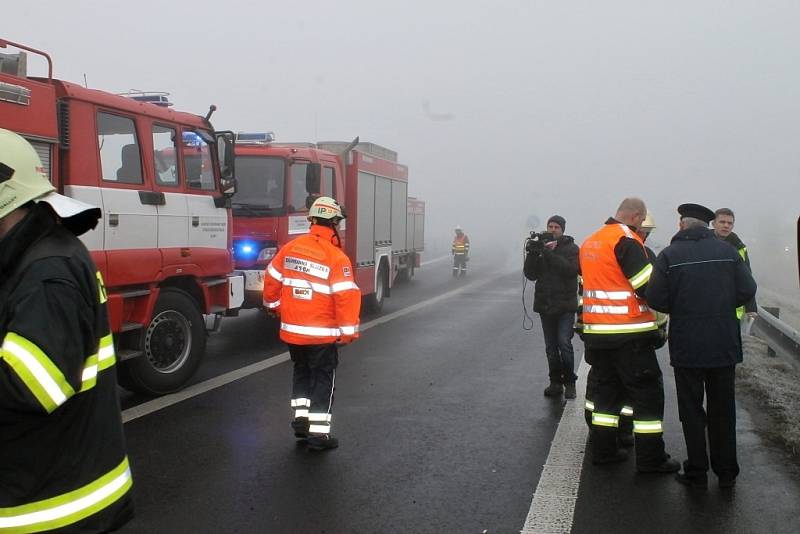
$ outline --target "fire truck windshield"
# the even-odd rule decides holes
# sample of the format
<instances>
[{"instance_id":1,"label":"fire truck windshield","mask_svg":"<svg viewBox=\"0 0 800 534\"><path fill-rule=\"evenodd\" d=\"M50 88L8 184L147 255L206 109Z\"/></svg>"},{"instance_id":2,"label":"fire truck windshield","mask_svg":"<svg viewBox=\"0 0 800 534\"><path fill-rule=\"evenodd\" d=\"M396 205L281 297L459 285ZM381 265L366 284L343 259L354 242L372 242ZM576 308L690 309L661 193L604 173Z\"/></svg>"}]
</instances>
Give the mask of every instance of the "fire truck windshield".
<instances>
[{"instance_id":1,"label":"fire truck windshield","mask_svg":"<svg viewBox=\"0 0 800 534\"><path fill-rule=\"evenodd\" d=\"M276 157L238 156L236 162L237 191L232 198L232 204L234 215L245 216L255 216L276 215L284 206L285 178L286 161L282 158Z\"/></svg>"}]
</instances>

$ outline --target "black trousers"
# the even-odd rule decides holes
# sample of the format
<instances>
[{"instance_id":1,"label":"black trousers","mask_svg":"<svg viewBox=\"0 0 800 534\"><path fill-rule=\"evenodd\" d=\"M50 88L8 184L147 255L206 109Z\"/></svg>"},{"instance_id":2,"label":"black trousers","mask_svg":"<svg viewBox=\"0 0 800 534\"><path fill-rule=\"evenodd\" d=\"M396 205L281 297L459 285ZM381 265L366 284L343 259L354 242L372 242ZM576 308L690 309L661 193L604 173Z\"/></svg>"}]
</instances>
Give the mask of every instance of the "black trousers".
<instances>
[{"instance_id":1,"label":"black trousers","mask_svg":"<svg viewBox=\"0 0 800 534\"><path fill-rule=\"evenodd\" d=\"M634 434L637 467L644 468L657 466L667 458L664 447L662 424L664 408L663 378L652 343L635 340L614 349L586 349L586 360L592 367L594 377L591 395L595 407L592 416L592 454L595 459L610 457L616 453L619 416L623 405L630 404L634 412Z\"/></svg>"},{"instance_id":2,"label":"black trousers","mask_svg":"<svg viewBox=\"0 0 800 534\"><path fill-rule=\"evenodd\" d=\"M597 381L595 375L594 367L592 366L588 371L586 387L585 402L585 419L590 431L592 426L592 414L595 410L594 401L594 393ZM629 401L626 398L619 416L618 433L621 435L631 435L633 432L633 421L632 408Z\"/></svg>"},{"instance_id":3,"label":"black trousers","mask_svg":"<svg viewBox=\"0 0 800 534\"><path fill-rule=\"evenodd\" d=\"M294 365L293 378L292 407L295 411L295 418L302 417L308 417L310 427L308 432L312 435L330 435L335 384L335 371L338 365L338 350L335 344L311 345L302 345L288 344L289 352Z\"/></svg>"},{"instance_id":4,"label":"black trousers","mask_svg":"<svg viewBox=\"0 0 800 534\"><path fill-rule=\"evenodd\" d=\"M712 471L718 476L726 478L735 478L739 472L736 447L735 365L717 368L695 368L675 367L674 372L676 381L679 415L682 424L688 458L683 466L688 476L705 474L709 467L706 445L706 426L707 428ZM703 408L704 395L706 399L707 411Z\"/></svg>"}]
</instances>

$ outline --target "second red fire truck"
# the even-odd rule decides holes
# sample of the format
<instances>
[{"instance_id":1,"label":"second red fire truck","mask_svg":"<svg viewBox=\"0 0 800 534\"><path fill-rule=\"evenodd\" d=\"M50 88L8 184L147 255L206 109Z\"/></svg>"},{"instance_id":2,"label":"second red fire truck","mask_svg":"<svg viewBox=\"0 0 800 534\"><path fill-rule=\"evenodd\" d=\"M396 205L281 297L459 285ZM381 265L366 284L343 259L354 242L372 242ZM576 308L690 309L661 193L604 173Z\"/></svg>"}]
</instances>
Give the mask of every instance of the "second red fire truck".
<instances>
[{"instance_id":1,"label":"second red fire truck","mask_svg":"<svg viewBox=\"0 0 800 534\"><path fill-rule=\"evenodd\" d=\"M313 199L321 195L334 197L345 207L347 218L340 227L343 248L353 263L356 282L363 293L368 310L378 311L398 279L410 278L419 264L423 246L425 202L408 197L408 168L398 162L396 152L371 143L347 142L301 143L275 143L272 133L254 134L239 133L236 140L237 191L232 200L234 257L237 269L245 274L245 307L261 306L264 269L280 246L298 235L310 231L306 213Z\"/></svg>"}]
</instances>

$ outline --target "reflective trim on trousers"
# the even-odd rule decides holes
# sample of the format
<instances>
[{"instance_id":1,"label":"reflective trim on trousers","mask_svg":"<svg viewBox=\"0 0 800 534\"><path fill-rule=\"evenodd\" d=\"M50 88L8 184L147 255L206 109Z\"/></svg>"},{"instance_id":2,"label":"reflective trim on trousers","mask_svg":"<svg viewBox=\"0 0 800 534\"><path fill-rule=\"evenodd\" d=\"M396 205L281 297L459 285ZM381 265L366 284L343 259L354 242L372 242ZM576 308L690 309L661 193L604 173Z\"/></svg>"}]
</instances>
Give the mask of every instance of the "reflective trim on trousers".
<instances>
[{"instance_id":1,"label":"reflective trim on trousers","mask_svg":"<svg viewBox=\"0 0 800 534\"><path fill-rule=\"evenodd\" d=\"M586 400L585 403L585 409L593 412L595 408L595 406L593 402L589 400Z\"/></svg>"},{"instance_id":2,"label":"reflective trim on trousers","mask_svg":"<svg viewBox=\"0 0 800 534\"><path fill-rule=\"evenodd\" d=\"M634 414L633 408L629 406L623 406L620 412L622 416L633 416Z\"/></svg>"},{"instance_id":3,"label":"reflective trim on trousers","mask_svg":"<svg viewBox=\"0 0 800 534\"><path fill-rule=\"evenodd\" d=\"M653 421L641 421L633 420L634 430L633 428L634 433L646 434L653 433L663 433L663 428L661 420Z\"/></svg>"},{"instance_id":4,"label":"reflective trim on trousers","mask_svg":"<svg viewBox=\"0 0 800 534\"><path fill-rule=\"evenodd\" d=\"M617 428L619 421L619 416L616 415L593 412L592 415L592 424L596 426L600 426Z\"/></svg>"},{"instance_id":5,"label":"reflective trim on trousers","mask_svg":"<svg viewBox=\"0 0 800 534\"><path fill-rule=\"evenodd\" d=\"M294 398L296 399L291 399L291 407L295 408L296 407L307 407L307 408L311 406L311 400L307 398Z\"/></svg>"},{"instance_id":6,"label":"reflective trim on trousers","mask_svg":"<svg viewBox=\"0 0 800 534\"><path fill-rule=\"evenodd\" d=\"M84 519L106 508L121 498L133 485L127 456L119 465L93 482L70 492L44 500L14 507L0 508L0 532L36 532L63 527Z\"/></svg>"}]
</instances>

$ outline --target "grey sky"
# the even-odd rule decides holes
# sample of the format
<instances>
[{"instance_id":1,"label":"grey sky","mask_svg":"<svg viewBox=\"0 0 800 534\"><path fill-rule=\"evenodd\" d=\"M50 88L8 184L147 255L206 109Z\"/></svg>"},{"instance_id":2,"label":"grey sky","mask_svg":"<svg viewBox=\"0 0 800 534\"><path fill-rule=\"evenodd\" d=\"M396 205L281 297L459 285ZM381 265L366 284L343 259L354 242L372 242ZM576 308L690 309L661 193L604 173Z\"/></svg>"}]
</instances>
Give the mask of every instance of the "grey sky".
<instances>
[{"instance_id":1,"label":"grey sky","mask_svg":"<svg viewBox=\"0 0 800 534\"><path fill-rule=\"evenodd\" d=\"M519 248L526 216L560 213L579 242L629 194L644 197L660 226L656 239L666 243L676 227L675 206L684 201L731 207L737 214L736 230L757 252L754 267L767 269L765 256L775 261L785 287L798 288L784 246L794 246L790 235L798 213L800 154L800 4L796 2L471 1L211 2L156 2L145 0L134 3L85 2L12 2L2 7L3 37L44 49L54 57L57 77L81 83L85 72L89 86L118 93L132 88L169 91L177 109L204 114L211 102L220 107L213 121L220 129L275 131L280 141L347 140L355 136L395 149L410 169L410 193L428 201L430 240L447 239L454 224L464 225L478 250L489 238Z\"/></svg>"}]
</instances>

